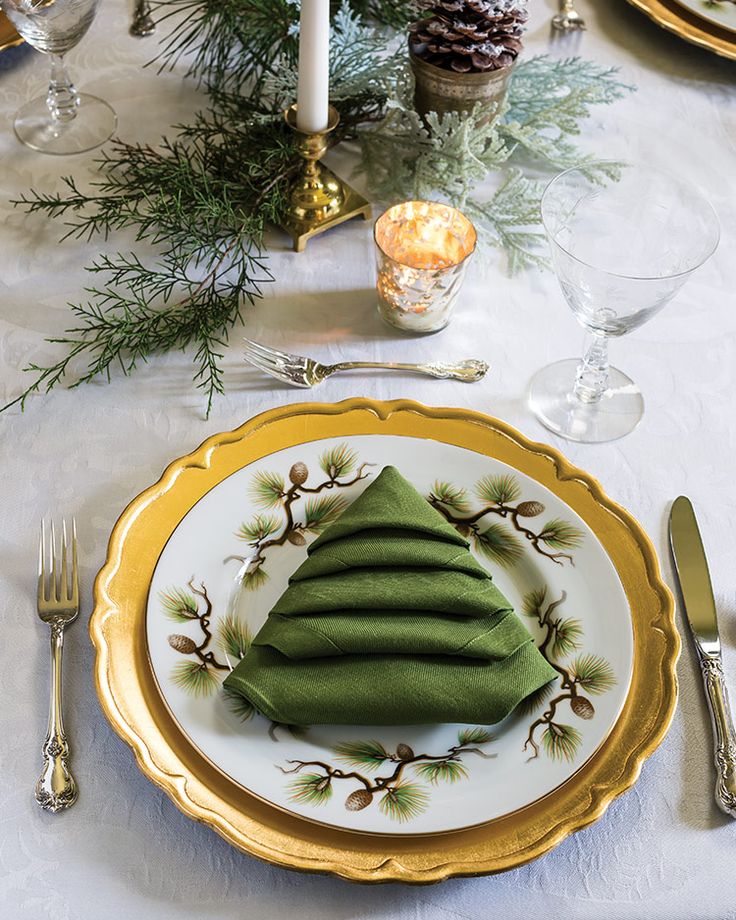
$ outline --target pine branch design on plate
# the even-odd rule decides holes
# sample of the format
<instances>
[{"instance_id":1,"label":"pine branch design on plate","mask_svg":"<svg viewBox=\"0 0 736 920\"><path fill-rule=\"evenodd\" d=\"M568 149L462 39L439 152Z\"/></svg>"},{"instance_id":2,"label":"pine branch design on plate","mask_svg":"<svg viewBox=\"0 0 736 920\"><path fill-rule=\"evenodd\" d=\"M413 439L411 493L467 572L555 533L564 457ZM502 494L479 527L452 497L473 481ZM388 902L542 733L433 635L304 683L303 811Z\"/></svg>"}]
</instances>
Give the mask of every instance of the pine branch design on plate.
<instances>
[{"instance_id":1,"label":"pine branch design on plate","mask_svg":"<svg viewBox=\"0 0 736 920\"><path fill-rule=\"evenodd\" d=\"M475 485L475 497L483 504L479 510L473 511L470 496L465 488L441 481L435 483L428 500L464 536L468 537L479 552L491 561L508 568L522 559L524 540L539 554L561 565L566 561L573 565L574 561L570 551L580 546L583 539L583 532L574 524L558 518L550 519L540 527L533 528L525 522L544 514L545 506L537 500L522 500L522 491L517 479L512 474L483 476ZM499 522L483 522L488 515L495 515L511 525L511 529Z\"/></svg>"},{"instance_id":2,"label":"pine branch design on plate","mask_svg":"<svg viewBox=\"0 0 736 920\"><path fill-rule=\"evenodd\" d=\"M549 683L524 701L518 710L524 714L535 715L543 705L544 711L532 721L523 750L531 750L530 760L536 759L542 750L550 759L572 761L576 757L582 742L582 735L578 727L559 721L558 712L563 704L567 703L572 716L586 722L595 716L595 708L589 697L603 694L613 688L617 682L613 669L605 658L591 653L578 654L565 665L560 661L579 651L584 632L580 621L557 613L566 600L565 591L554 602L548 599L546 586L528 592L524 599L523 614L536 621L543 631L543 637L538 649L559 675L558 680Z\"/></svg>"},{"instance_id":3,"label":"pine branch design on plate","mask_svg":"<svg viewBox=\"0 0 736 920\"><path fill-rule=\"evenodd\" d=\"M307 536L317 536L338 518L349 503L335 491L348 488L367 478L370 463L359 463L357 454L347 444L343 443L324 451L319 459L319 465L326 478L313 486L308 485L310 471L304 462L298 461L292 465L286 477L276 471L260 470L254 475L250 488L251 499L262 511L240 525L235 535L253 549L252 556L230 555L224 561L253 562L242 582L247 589L258 589L268 580L265 564L270 550L288 543L300 547L307 546ZM304 512L298 517L295 512L300 506Z\"/></svg>"},{"instance_id":4,"label":"pine branch design on plate","mask_svg":"<svg viewBox=\"0 0 736 920\"><path fill-rule=\"evenodd\" d=\"M204 582L196 586L192 577L185 588L174 586L160 593L159 597L163 614L178 624L196 624L201 635L196 638L184 633L169 634L168 643L173 650L187 659L175 664L171 673L171 680L189 694L200 697L213 695L219 688L221 677L243 658L251 644L251 635L246 623L234 615L229 615L221 619L213 631L212 624L213 606ZM238 711L242 718L248 718L252 712L248 713L242 702ZM213 641L225 657L224 662L212 648Z\"/></svg>"},{"instance_id":5,"label":"pine branch design on plate","mask_svg":"<svg viewBox=\"0 0 736 920\"><path fill-rule=\"evenodd\" d=\"M336 784L346 781L353 787L344 802L347 811L361 811L377 801L380 812L391 820L404 823L424 813L430 801L431 787L444 783L454 784L468 778L468 768L463 762L464 755L473 754L486 758L494 757L481 748L495 739L486 728L475 727L460 730L456 744L440 755L417 753L406 743L399 743L392 752L377 740L344 741L333 748L335 759L345 767L321 761L287 760L288 767L278 767L285 775L297 774L288 784L290 801L319 807L331 800ZM389 770L385 776L375 776L376 771Z\"/></svg>"}]
</instances>

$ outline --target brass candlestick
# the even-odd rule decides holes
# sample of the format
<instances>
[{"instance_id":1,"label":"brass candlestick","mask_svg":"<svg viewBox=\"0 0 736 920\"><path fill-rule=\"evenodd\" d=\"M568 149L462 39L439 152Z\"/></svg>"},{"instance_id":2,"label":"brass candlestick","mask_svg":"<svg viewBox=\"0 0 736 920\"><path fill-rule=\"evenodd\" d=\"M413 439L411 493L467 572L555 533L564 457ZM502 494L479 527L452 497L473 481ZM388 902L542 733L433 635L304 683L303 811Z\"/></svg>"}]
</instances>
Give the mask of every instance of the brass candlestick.
<instances>
[{"instance_id":1,"label":"brass candlestick","mask_svg":"<svg viewBox=\"0 0 736 920\"><path fill-rule=\"evenodd\" d=\"M304 132L296 126L296 105L291 105L284 113L286 122L297 135L297 149L304 162L303 168L290 190L288 210L282 226L293 239L295 251L302 252L310 238L345 221L358 216L368 220L371 216L371 205L367 200L339 178L320 161L327 149L327 135L337 127L339 115L335 107L329 106L329 121L325 130L317 133Z\"/></svg>"}]
</instances>

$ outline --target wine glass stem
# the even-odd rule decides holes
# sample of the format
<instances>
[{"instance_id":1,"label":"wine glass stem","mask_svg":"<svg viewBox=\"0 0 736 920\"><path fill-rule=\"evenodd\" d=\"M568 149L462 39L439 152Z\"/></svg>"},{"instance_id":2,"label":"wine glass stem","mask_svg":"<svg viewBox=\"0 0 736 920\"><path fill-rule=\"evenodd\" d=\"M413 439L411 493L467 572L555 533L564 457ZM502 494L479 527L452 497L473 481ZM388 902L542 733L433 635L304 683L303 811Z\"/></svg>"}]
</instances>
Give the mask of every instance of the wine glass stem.
<instances>
[{"instance_id":1,"label":"wine glass stem","mask_svg":"<svg viewBox=\"0 0 736 920\"><path fill-rule=\"evenodd\" d=\"M587 347L582 361L578 366L574 388L574 395L578 400L587 404L596 403L601 399L608 388L609 371L608 348L608 340L606 336L597 334L590 334Z\"/></svg>"},{"instance_id":2,"label":"wine glass stem","mask_svg":"<svg viewBox=\"0 0 736 920\"><path fill-rule=\"evenodd\" d=\"M68 75L62 55L50 54L51 72L49 87L46 101L50 112L53 119L63 123L72 121L76 116L79 103L78 94Z\"/></svg>"}]
</instances>

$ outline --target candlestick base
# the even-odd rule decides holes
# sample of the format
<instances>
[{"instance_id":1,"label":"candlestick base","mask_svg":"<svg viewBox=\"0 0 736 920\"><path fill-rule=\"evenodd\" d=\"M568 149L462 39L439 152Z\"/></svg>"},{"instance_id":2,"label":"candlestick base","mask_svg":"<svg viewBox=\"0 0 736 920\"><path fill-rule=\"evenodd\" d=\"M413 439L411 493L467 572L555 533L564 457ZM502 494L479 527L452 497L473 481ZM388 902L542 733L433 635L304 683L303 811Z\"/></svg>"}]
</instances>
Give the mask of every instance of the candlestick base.
<instances>
[{"instance_id":1,"label":"candlestick base","mask_svg":"<svg viewBox=\"0 0 736 920\"><path fill-rule=\"evenodd\" d=\"M355 217L371 218L371 204L362 196L325 166L319 159L327 150L327 135L336 128L340 117L334 107L329 107L329 121L325 131L312 133L304 131L297 127L296 116L296 106L292 105L284 112L286 122L298 136L297 151L305 162L289 193L289 205L281 227L292 237L295 251L302 252L310 238Z\"/></svg>"}]
</instances>

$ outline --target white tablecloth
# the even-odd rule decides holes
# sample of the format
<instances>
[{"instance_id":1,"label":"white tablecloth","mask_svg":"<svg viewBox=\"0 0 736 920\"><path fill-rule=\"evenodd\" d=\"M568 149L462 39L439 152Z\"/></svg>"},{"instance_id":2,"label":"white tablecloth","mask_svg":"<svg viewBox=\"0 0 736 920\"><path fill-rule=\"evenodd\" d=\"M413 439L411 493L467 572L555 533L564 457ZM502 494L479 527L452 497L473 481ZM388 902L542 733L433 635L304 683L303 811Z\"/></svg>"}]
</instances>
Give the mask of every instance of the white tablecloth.
<instances>
[{"instance_id":1,"label":"white tablecloth","mask_svg":"<svg viewBox=\"0 0 736 920\"><path fill-rule=\"evenodd\" d=\"M210 831L186 819L136 768L132 754L106 723L94 694L92 650L82 621L67 634L65 691L80 799L71 811L51 816L39 810L32 797L46 717L48 668L46 635L34 612L34 568L39 519L50 511L78 516L85 620L90 612L93 577L103 561L107 537L124 504L157 478L168 461L264 409L305 399L302 392L274 386L243 367L235 338L226 358L228 391L205 422L200 395L192 390L187 356L157 357L132 378L59 391L0 417L2 598L0 753L0 917L63 920L219 918L406 918L692 918L736 918L736 825L714 809L710 735L693 651L687 642L679 667L682 698L672 729L633 789L611 805L603 819L529 866L496 877L452 881L433 888L367 887L276 869L241 854ZM440 335L415 341L395 337L374 313L371 227L355 221L296 255L274 236L273 266L277 280L246 319L252 337L331 360L349 358L421 359L478 355L494 366L486 381L472 386L391 376L337 378L315 394L319 399L412 397L428 404L466 406L499 416L534 438L555 443L641 521L659 548L666 577L672 581L664 534L668 501L685 491L697 505L718 598L727 669L736 682L736 612L734 601L736 494L736 311L733 304L736 182L736 67L663 33L621 0L579 1L589 25L580 50L600 63L618 66L639 92L608 109L600 109L585 126L582 144L608 157L628 156L668 167L701 183L719 211L724 235L716 257L656 319L614 346L613 359L643 386L648 406L642 426L625 440L597 447L558 443L529 414L522 395L535 368L580 351L582 336L551 275L534 272L509 281L493 250L475 259L453 324ZM20 392L22 364L49 359L55 352L42 338L66 327L67 307L88 281L82 267L101 249L125 248L126 241L59 244L60 227L12 209L7 201L30 188L55 189L64 173L85 178L95 154L58 159L26 151L12 137L11 116L19 104L44 87L46 61L28 50L0 55L0 353L2 402ZM122 138L154 142L169 125L186 120L203 100L178 71L160 76L140 66L155 53L155 39L137 41L128 36L129 4L106 0L90 33L68 58L80 88L95 91L116 106ZM533 0L529 51L546 51L553 0Z\"/></svg>"}]
</instances>

